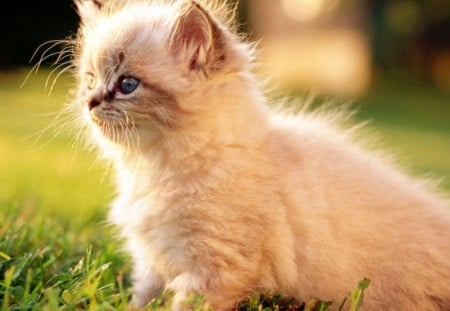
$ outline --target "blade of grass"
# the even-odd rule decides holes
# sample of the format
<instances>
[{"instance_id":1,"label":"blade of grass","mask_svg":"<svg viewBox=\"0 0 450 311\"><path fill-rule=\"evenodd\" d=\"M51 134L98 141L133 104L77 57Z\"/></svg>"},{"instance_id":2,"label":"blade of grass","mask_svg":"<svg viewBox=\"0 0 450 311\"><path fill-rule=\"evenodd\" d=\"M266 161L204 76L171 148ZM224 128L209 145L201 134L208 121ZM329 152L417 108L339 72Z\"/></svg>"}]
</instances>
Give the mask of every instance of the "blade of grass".
<instances>
[{"instance_id":1,"label":"blade of grass","mask_svg":"<svg viewBox=\"0 0 450 311\"><path fill-rule=\"evenodd\" d=\"M10 289L13 276L15 270L15 266L13 266L4 272L4 287L5 285L4 297L2 306L2 310L8 310L9 308Z\"/></svg>"},{"instance_id":2,"label":"blade of grass","mask_svg":"<svg viewBox=\"0 0 450 311\"><path fill-rule=\"evenodd\" d=\"M364 294L364 290L368 288L370 281L370 280L365 278L361 281L360 281L356 290L350 293L350 298L351 304L349 310L350 311L358 311L360 310L363 303Z\"/></svg>"}]
</instances>

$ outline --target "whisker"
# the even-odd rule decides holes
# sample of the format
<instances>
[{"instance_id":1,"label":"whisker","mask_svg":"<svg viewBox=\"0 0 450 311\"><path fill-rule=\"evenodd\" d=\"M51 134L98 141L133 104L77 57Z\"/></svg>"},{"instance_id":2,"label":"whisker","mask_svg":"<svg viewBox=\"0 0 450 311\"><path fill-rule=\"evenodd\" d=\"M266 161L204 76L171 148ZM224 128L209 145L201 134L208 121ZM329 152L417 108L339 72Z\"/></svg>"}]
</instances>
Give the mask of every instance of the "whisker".
<instances>
[{"instance_id":1,"label":"whisker","mask_svg":"<svg viewBox=\"0 0 450 311\"><path fill-rule=\"evenodd\" d=\"M119 138L120 138L117 128L118 127L112 126L113 132L114 142L117 142L115 143L119 142Z\"/></svg>"},{"instance_id":2,"label":"whisker","mask_svg":"<svg viewBox=\"0 0 450 311\"><path fill-rule=\"evenodd\" d=\"M57 46L59 44L71 44L74 42L70 39L65 39L67 40L50 40L43 43L38 46L32 55L29 61L30 64L33 61L40 49L49 44L52 44L50 48L48 49L50 49ZM45 52L43 53L44 55L45 53Z\"/></svg>"},{"instance_id":3,"label":"whisker","mask_svg":"<svg viewBox=\"0 0 450 311\"><path fill-rule=\"evenodd\" d=\"M53 80L51 85L47 96L50 96L59 77L65 72L74 68L74 65L70 64L73 62L69 61L66 61L68 62L63 63L57 67L50 73L50 75L49 76L50 78L54 71L62 67L67 66L61 70L60 71ZM47 83L48 79L47 77L45 89L46 88L47 90Z\"/></svg>"},{"instance_id":4,"label":"whisker","mask_svg":"<svg viewBox=\"0 0 450 311\"><path fill-rule=\"evenodd\" d=\"M43 62L52 57L56 55L60 54L60 51L56 52L54 52L44 56L44 54L41 58L30 70L24 80L20 86L20 88L24 88L23 87L29 79L30 77L33 73L37 73L39 69ZM65 54L68 55L70 54Z\"/></svg>"},{"instance_id":5,"label":"whisker","mask_svg":"<svg viewBox=\"0 0 450 311\"><path fill-rule=\"evenodd\" d=\"M60 61L68 56L72 56L72 47L70 46L65 46L60 52L58 56L54 62L53 61L53 65L55 65L59 63Z\"/></svg>"},{"instance_id":6,"label":"whisker","mask_svg":"<svg viewBox=\"0 0 450 311\"><path fill-rule=\"evenodd\" d=\"M51 53L52 56L60 54L61 52L71 50L71 45L68 44L72 42L64 41L60 41L53 44L49 47L42 53L41 57L38 62L38 63L42 63L43 60L48 59L48 57L46 57L48 52L52 50L54 48L61 44L67 44L63 49L57 52Z\"/></svg>"},{"instance_id":7,"label":"whisker","mask_svg":"<svg viewBox=\"0 0 450 311\"><path fill-rule=\"evenodd\" d=\"M119 119L118 121L120 129L119 134L120 134L119 143L124 144L129 148L128 142L126 138L126 134L125 132L126 126L123 121L123 119Z\"/></svg>"},{"instance_id":8,"label":"whisker","mask_svg":"<svg viewBox=\"0 0 450 311\"><path fill-rule=\"evenodd\" d=\"M61 135L61 133L66 131L70 128L68 124L70 116L67 115L62 118L59 116L43 129L35 133L24 138L25 140L36 136L32 145L34 151L43 149L44 148L54 141L57 137ZM39 145L37 149L37 144L45 134L49 132L52 129L52 135L47 139L45 143Z\"/></svg>"},{"instance_id":9,"label":"whisker","mask_svg":"<svg viewBox=\"0 0 450 311\"><path fill-rule=\"evenodd\" d=\"M87 130L86 129L86 126L84 122L78 122L78 124L82 124L78 126L78 129L73 139L73 144L72 142L71 148L73 151L71 163L72 168L73 167L76 157L78 154L79 147L82 142L84 136L83 135L83 131Z\"/></svg>"},{"instance_id":10,"label":"whisker","mask_svg":"<svg viewBox=\"0 0 450 311\"><path fill-rule=\"evenodd\" d=\"M127 147L128 150L130 148L128 136L128 132L127 128L129 125L128 121L128 117L125 111L121 109L120 113L122 117L120 120L120 124L122 131L123 140Z\"/></svg>"},{"instance_id":11,"label":"whisker","mask_svg":"<svg viewBox=\"0 0 450 311\"><path fill-rule=\"evenodd\" d=\"M37 135L38 135L35 142L40 139L41 136L46 132L57 125L65 121L66 120L61 120L61 117L65 112L62 108L56 115L54 119L44 128L33 134L27 136L23 139L29 139ZM65 116L68 117L70 116Z\"/></svg>"},{"instance_id":12,"label":"whisker","mask_svg":"<svg viewBox=\"0 0 450 311\"><path fill-rule=\"evenodd\" d=\"M81 142L83 138L82 132L85 130L85 126L83 125L81 126L79 126L79 128L75 135L73 142L71 146L71 148L72 150L77 151L78 147Z\"/></svg>"},{"instance_id":13,"label":"whisker","mask_svg":"<svg viewBox=\"0 0 450 311\"><path fill-rule=\"evenodd\" d=\"M61 68L65 66L70 65L72 63L71 60L69 60L62 63L60 64L53 69L49 74L46 79L45 84L45 90L49 89L48 88L49 83L51 78L53 74ZM50 94L51 93L47 94L50 95Z\"/></svg>"},{"instance_id":14,"label":"whisker","mask_svg":"<svg viewBox=\"0 0 450 311\"><path fill-rule=\"evenodd\" d=\"M134 118L129 113L124 110L122 111L125 116L125 119L127 127L127 139L131 141L131 143L128 147L133 149L134 150L139 147L139 135L136 135L138 133L135 124ZM134 139L134 138L135 134L138 140Z\"/></svg>"},{"instance_id":15,"label":"whisker","mask_svg":"<svg viewBox=\"0 0 450 311\"><path fill-rule=\"evenodd\" d=\"M108 70L106 75L105 76L106 85L110 84L109 83L109 81L111 77L113 74L113 72L115 68L115 66L111 66Z\"/></svg>"}]
</instances>

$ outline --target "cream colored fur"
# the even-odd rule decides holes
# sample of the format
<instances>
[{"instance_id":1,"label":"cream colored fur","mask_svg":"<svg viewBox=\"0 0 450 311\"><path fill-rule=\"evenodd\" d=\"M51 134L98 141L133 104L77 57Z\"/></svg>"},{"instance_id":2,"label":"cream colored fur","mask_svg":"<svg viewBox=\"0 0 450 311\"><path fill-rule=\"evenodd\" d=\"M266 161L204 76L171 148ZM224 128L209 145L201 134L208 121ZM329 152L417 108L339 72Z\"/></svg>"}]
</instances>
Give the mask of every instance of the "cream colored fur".
<instances>
[{"instance_id":1,"label":"cream colored fur","mask_svg":"<svg viewBox=\"0 0 450 311\"><path fill-rule=\"evenodd\" d=\"M305 301L315 298L335 301L336 306L364 276L371 280L363 310L450 310L450 216L448 202L437 195L423 182L410 178L381 157L358 146L350 131L340 130L339 119L331 114L303 112L295 116L276 113L268 108L267 101L252 71L252 49L229 30L230 24L223 18L230 15L225 6L211 1L128 1L103 3L76 2L82 21L76 49L80 83L77 99L79 107L92 131L92 140L117 169L118 196L112 206L111 220L120 227L134 260L134 304L142 307L165 288L176 292L174 309L182 308L182 301L191 293L204 293L208 302L217 310L228 310L242 299L255 292L275 292ZM130 94L115 93L113 101L105 95L116 87L119 76L132 76L141 80L138 89ZM90 111L88 104L95 98L101 102Z\"/></svg>"}]
</instances>

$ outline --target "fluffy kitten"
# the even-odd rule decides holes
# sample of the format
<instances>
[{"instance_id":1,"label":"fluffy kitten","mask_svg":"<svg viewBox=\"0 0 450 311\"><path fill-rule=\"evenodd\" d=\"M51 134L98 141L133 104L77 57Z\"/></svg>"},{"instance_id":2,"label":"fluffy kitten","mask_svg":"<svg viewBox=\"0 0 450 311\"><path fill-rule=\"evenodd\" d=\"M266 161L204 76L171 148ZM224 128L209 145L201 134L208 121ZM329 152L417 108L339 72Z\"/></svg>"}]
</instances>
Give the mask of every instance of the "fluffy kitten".
<instances>
[{"instance_id":1,"label":"fluffy kitten","mask_svg":"<svg viewBox=\"0 0 450 311\"><path fill-rule=\"evenodd\" d=\"M302 300L318 297L339 302L364 276L371 279L364 306L365 310L450 310L450 215L447 202L431 192L423 182L411 179L375 154L355 144L350 131L339 130L337 118L320 114L301 113L295 117L275 113L267 107L267 102L252 72L253 50L231 30L229 10L213 1L112 1L105 3L78 0L76 4L82 20L76 50L80 85L77 98L79 108L92 131L92 139L117 170L118 197L112 206L111 218L121 229L134 260L134 304L143 306L164 289L172 289L176 294L173 309L182 309L182 302L190 293L201 292L216 310L227 310L251 293L271 291Z\"/></svg>"}]
</instances>

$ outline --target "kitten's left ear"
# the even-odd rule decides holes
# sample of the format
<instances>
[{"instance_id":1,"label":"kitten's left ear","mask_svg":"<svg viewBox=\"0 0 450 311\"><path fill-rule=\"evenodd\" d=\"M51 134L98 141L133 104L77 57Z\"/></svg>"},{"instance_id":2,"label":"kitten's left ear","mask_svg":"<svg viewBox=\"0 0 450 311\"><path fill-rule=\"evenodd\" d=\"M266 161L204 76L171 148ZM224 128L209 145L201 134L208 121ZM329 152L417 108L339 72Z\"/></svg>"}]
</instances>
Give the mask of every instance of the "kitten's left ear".
<instances>
[{"instance_id":1,"label":"kitten's left ear","mask_svg":"<svg viewBox=\"0 0 450 311\"><path fill-rule=\"evenodd\" d=\"M84 25L88 25L94 22L97 18L100 13L102 8L107 0L74 0L74 3L76 7L76 10L81 19L81 23Z\"/></svg>"},{"instance_id":2,"label":"kitten's left ear","mask_svg":"<svg viewBox=\"0 0 450 311\"><path fill-rule=\"evenodd\" d=\"M189 5L185 11L179 16L170 40L170 49L174 56L186 62L186 64L191 71L202 70L203 72L212 71L218 69L225 58L223 35L222 31L217 25L208 12L194 1L190 1Z\"/></svg>"}]
</instances>

